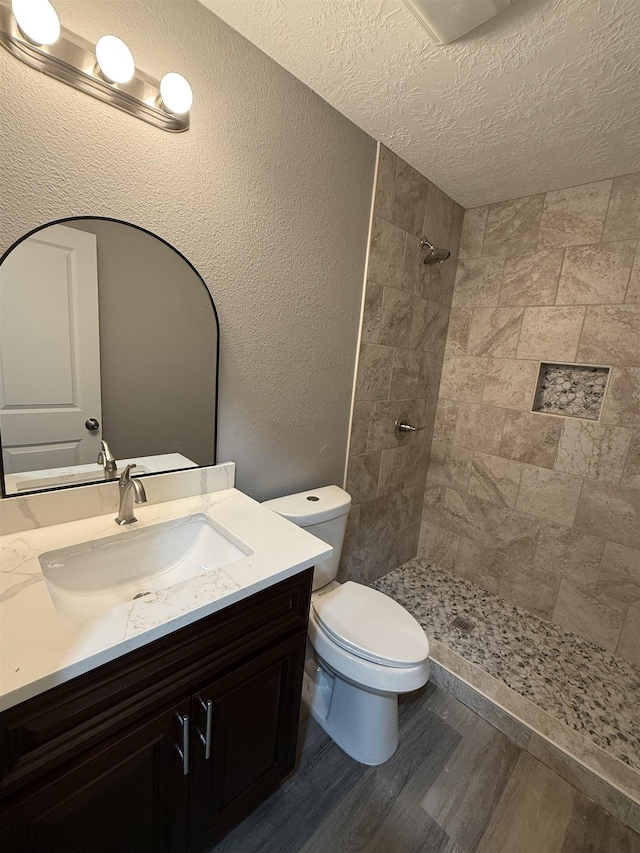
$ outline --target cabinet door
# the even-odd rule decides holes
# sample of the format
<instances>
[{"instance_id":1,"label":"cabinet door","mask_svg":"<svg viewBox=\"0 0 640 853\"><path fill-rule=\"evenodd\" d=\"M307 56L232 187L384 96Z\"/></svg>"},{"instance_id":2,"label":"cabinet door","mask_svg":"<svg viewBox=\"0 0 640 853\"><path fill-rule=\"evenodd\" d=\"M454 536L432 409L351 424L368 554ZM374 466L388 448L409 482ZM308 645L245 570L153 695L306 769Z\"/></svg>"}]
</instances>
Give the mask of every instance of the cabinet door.
<instances>
[{"instance_id":1,"label":"cabinet door","mask_svg":"<svg viewBox=\"0 0 640 853\"><path fill-rule=\"evenodd\" d=\"M182 702L117 735L81 756L39 785L21 791L0 808L0 849L5 853L111 853L117 851L141 853L179 853L186 850L187 834L188 777L184 775L184 764L177 748L182 749L184 716L189 714L190 700L186 698Z\"/></svg>"},{"instance_id":2,"label":"cabinet door","mask_svg":"<svg viewBox=\"0 0 640 853\"><path fill-rule=\"evenodd\" d=\"M294 768L306 637L303 631L235 670L230 674L207 685L193 697L194 741L190 817L190 852L197 853L211 849L214 843L274 790L280 780ZM209 729L209 750L207 750L207 729Z\"/></svg>"}]
</instances>

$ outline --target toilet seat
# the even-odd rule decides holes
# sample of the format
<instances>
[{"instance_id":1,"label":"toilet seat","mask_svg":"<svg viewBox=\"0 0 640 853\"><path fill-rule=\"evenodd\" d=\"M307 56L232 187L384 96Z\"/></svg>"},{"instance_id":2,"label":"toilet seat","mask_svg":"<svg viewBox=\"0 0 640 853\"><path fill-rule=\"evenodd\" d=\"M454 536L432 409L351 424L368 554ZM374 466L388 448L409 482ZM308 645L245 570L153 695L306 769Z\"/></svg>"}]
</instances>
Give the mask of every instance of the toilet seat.
<instances>
[{"instance_id":1,"label":"toilet seat","mask_svg":"<svg viewBox=\"0 0 640 853\"><path fill-rule=\"evenodd\" d=\"M360 659L392 668L408 668L421 665L428 658L429 646L427 638L420 624L401 605L385 594L369 587L348 581L332 591L315 599L312 603L312 610L318 628L336 645Z\"/></svg>"}]
</instances>

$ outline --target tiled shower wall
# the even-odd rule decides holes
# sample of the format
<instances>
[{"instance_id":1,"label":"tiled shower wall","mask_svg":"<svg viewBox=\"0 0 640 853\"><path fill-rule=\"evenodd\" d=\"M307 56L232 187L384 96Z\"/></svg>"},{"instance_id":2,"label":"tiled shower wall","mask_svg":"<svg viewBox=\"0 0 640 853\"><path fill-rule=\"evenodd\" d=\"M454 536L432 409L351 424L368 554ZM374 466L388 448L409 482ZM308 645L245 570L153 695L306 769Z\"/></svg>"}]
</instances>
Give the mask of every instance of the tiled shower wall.
<instances>
[{"instance_id":1,"label":"tiled shower wall","mask_svg":"<svg viewBox=\"0 0 640 853\"><path fill-rule=\"evenodd\" d=\"M635 662L640 664L640 250L640 173L495 204L466 211L437 409L418 554ZM610 365L612 369L599 423L530 412L540 361Z\"/></svg>"},{"instance_id":2,"label":"tiled shower wall","mask_svg":"<svg viewBox=\"0 0 640 853\"><path fill-rule=\"evenodd\" d=\"M463 209L415 170L384 147L380 149L362 340L356 384L355 407L346 487L354 499L341 564L341 577L370 583L416 555L431 440L463 219ZM437 246L450 248L452 256L445 264L427 267L419 242L423 235ZM394 421L402 416L423 430L398 441L394 435Z\"/></svg>"}]
</instances>

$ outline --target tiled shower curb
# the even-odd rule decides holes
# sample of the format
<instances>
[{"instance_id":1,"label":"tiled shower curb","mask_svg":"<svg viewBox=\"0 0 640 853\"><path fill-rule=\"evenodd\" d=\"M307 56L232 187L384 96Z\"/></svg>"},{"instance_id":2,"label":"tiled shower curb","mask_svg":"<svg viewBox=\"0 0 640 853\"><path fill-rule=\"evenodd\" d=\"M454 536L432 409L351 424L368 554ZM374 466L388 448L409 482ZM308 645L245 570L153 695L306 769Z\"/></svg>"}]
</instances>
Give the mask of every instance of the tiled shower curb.
<instances>
[{"instance_id":1,"label":"tiled shower curb","mask_svg":"<svg viewBox=\"0 0 640 853\"><path fill-rule=\"evenodd\" d=\"M431 653L431 680L438 686L446 690L505 734L508 738L542 762L633 830L640 833L640 772L616 758L512 689L477 666L471 663L439 641L429 638Z\"/></svg>"}]
</instances>

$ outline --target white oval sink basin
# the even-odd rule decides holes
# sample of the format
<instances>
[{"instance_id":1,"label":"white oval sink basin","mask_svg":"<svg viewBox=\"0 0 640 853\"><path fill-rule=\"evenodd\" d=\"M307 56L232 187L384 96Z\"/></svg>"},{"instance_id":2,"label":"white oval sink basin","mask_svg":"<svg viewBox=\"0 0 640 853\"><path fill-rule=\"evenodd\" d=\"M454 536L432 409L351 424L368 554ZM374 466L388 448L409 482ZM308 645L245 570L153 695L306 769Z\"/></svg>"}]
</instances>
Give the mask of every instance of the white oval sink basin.
<instances>
[{"instance_id":1,"label":"white oval sink basin","mask_svg":"<svg viewBox=\"0 0 640 853\"><path fill-rule=\"evenodd\" d=\"M52 598L58 611L75 620L86 621L120 604L218 569L253 553L251 549L203 513L183 518L40 554L39 561Z\"/></svg>"}]
</instances>

